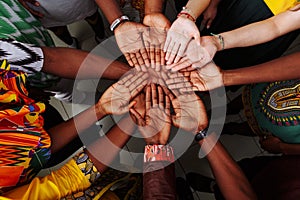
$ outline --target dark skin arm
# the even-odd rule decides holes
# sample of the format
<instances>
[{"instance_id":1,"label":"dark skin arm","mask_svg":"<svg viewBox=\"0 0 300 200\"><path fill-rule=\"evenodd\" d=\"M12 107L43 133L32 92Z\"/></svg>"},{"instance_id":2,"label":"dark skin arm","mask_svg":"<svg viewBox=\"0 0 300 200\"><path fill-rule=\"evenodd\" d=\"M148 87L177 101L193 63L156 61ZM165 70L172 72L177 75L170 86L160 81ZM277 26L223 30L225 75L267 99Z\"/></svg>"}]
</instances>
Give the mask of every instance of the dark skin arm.
<instances>
[{"instance_id":1,"label":"dark skin arm","mask_svg":"<svg viewBox=\"0 0 300 200\"><path fill-rule=\"evenodd\" d=\"M82 79L89 78L99 78L101 77L109 79L118 79L130 69L125 63L114 61L98 56L97 56L85 51L68 48L60 47L53 47L55 48L47 47L42 47L44 55L44 65L42 69L43 72L49 73L65 78L71 78L73 79L78 78ZM80 68L80 74L76 77L79 70ZM105 66L108 66L106 70Z\"/></svg>"}]
</instances>

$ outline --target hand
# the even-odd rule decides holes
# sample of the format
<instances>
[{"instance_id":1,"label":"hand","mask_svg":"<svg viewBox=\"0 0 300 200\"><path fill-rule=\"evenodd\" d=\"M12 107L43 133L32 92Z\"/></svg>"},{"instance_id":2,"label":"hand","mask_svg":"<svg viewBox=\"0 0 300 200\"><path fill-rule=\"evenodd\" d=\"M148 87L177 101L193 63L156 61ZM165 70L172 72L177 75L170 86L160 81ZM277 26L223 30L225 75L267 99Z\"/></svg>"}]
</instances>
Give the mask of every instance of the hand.
<instances>
[{"instance_id":1,"label":"hand","mask_svg":"<svg viewBox=\"0 0 300 200\"><path fill-rule=\"evenodd\" d=\"M187 48L184 54L184 57L179 60L179 62L171 64L172 65L167 65L167 69L171 69L173 71L178 71L185 68L190 67L194 69L196 68L200 68L208 63L212 60L212 57L206 49L200 45L196 44L196 42L195 40L191 40L187 47Z\"/></svg>"},{"instance_id":2,"label":"hand","mask_svg":"<svg viewBox=\"0 0 300 200\"><path fill-rule=\"evenodd\" d=\"M186 48L188 44L191 40L193 38L200 47L200 33L197 27L194 22L187 18L183 17L178 17L173 23L171 27L168 32L166 42L164 46L164 51L166 52L166 56L165 59L167 60L167 64L177 63L184 54Z\"/></svg>"},{"instance_id":3,"label":"hand","mask_svg":"<svg viewBox=\"0 0 300 200\"><path fill-rule=\"evenodd\" d=\"M173 125L179 128L181 128L187 131L190 131L195 133L201 130L202 130L208 126L208 120L205 107L203 103L197 95L193 92L185 92L185 93L174 90L171 91L165 88L165 92L169 97L175 113L176 114L172 116L172 121Z\"/></svg>"},{"instance_id":4,"label":"hand","mask_svg":"<svg viewBox=\"0 0 300 200\"><path fill-rule=\"evenodd\" d=\"M18 0L21 5L25 8L33 15L37 17L42 18L44 15L41 13L29 7L27 3L31 4L37 7L41 6L40 5L40 3L38 1L34 0Z\"/></svg>"},{"instance_id":5,"label":"hand","mask_svg":"<svg viewBox=\"0 0 300 200\"><path fill-rule=\"evenodd\" d=\"M201 23L202 25L208 29L209 29L211 25L217 14L217 7L219 6L212 3L210 3L208 7L206 9L202 14L203 15L203 19Z\"/></svg>"},{"instance_id":6,"label":"hand","mask_svg":"<svg viewBox=\"0 0 300 200\"><path fill-rule=\"evenodd\" d=\"M223 79L223 74L220 68L217 66L212 62L201 68L191 71L187 71L187 70L179 72L169 73L168 76L169 77L166 81L166 83L170 89L176 89L182 91L180 92L195 91L206 91L214 89L219 87L224 86ZM191 86L189 87L186 86Z\"/></svg>"},{"instance_id":7,"label":"hand","mask_svg":"<svg viewBox=\"0 0 300 200\"><path fill-rule=\"evenodd\" d=\"M147 31L147 27L141 24L134 22L125 22L121 24L115 29L115 35L117 43L120 49L126 58L128 62L131 67L136 67L139 72L141 70L146 71L145 65L149 67L150 65L149 58L146 50L144 46L142 38L142 34Z\"/></svg>"},{"instance_id":8,"label":"hand","mask_svg":"<svg viewBox=\"0 0 300 200\"><path fill-rule=\"evenodd\" d=\"M130 102L147 84L148 80L148 74L141 72L137 72L139 73L132 73L126 76L125 77L114 84L106 90L97 104L97 108L106 114L115 114L119 115L129 111L129 107L130 109L135 103L134 101Z\"/></svg>"},{"instance_id":9,"label":"hand","mask_svg":"<svg viewBox=\"0 0 300 200\"><path fill-rule=\"evenodd\" d=\"M280 146L283 142L278 138L274 136L270 135L268 136L264 136L259 138L261 139L259 141L262 148L270 153L275 153L273 154L282 153L281 147Z\"/></svg>"},{"instance_id":10,"label":"hand","mask_svg":"<svg viewBox=\"0 0 300 200\"><path fill-rule=\"evenodd\" d=\"M171 26L171 24L169 20L163 14L159 13L152 13L150 14L149 14L144 17L143 24L150 27L148 35L145 35L144 41L148 54L150 57L151 66L154 68L155 66L156 71L160 71L160 65L165 65L165 54L163 50L163 48L166 38L166 32Z\"/></svg>"},{"instance_id":11,"label":"hand","mask_svg":"<svg viewBox=\"0 0 300 200\"><path fill-rule=\"evenodd\" d=\"M138 123L140 132L144 137L147 144L166 144L169 137L171 128L170 107L170 101L169 97L164 95L163 90L160 86L155 87L155 84L152 84L146 88L146 108L145 116L142 115L134 109L130 109L131 114L135 118Z\"/></svg>"},{"instance_id":12,"label":"hand","mask_svg":"<svg viewBox=\"0 0 300 200\"><path fill-rule=\"evenodd\" d=\"M161 29L168 30L171 26L171 22L161 13L151 13L146 15L143 20L143 24L150 27L153 27Z\"/></svg>"},{"instance_id":13,"label":"hand","mask_svg":"<svg viewBox=\"0 0 300 200\"><path fill-rule=\"evenodd\" d=\"M148 32L144 32L143 37L144 44L146 48L147 52L150 57L151 67L155 69L156 71L160 71L161 67L161 66L165 65L165 54L163 50L163 47L165 43L166 37L166 31L163 29L152 27L151 26L148 30Z\"/></svg>"}]
</instances>

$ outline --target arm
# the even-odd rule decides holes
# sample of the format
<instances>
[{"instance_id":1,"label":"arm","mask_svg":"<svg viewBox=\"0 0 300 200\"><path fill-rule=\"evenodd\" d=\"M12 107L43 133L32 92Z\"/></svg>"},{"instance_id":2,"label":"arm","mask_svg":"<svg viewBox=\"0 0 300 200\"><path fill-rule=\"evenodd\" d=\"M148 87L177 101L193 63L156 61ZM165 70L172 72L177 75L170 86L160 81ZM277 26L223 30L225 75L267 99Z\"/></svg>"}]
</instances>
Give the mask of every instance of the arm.
<instances>
[{"instance_id":1,"label":"arm","mask_svg":"<svg viewBox=\"0 0 300 200\"><path fill-rule=\"evenodd\" d=\"M129 70L128 65L122 62L114 61L98 56L97 56L85 51L68 48L58 47L50 48L52 47L41 47L44 54L44 62L42 70L44 72L53 74L61 77L74 79L77 78L99 78L101 77L111 79L118 79ZM78 74L79 70L81 72Z\"/></svg>"},{"instance_id":2,"label":"arm","mask_svg":"<svg viewBox=\"0 0 300 200\"><path fill-rule=\"evenodd\" d=\"M115 0L96 0L97 5L98 5L110 24L116 19L122 16L123 14L117 1Z\"/></svg>"},{"instance_id":3,"label":"arm","mask_svg":"<svg viewBox=\"0 0 300 200\"><path fill-rule=\"evenodd\" d=\"M260 22L253 23L243 27L236 29L232 31L221 33L224 39L225 45L225 49L230 49L230 48L250 46L266 42L285 34L292 31L300 28L300 10L294 11L289 10L285 12ZM219 43L218 50L223 49Z\"/></svg>"},{"instance_id":4,"label":"arm","mask_svg":"<svg viewBox=\"0 0 300 200\"><path fill-rule=\"evenodd\" d=\"M261 136L259 141L262 148L270 153L279 154L281 153L285 155L300 155L300 144L294 144L286 143L279 138L275 136L271 135L267 135L269 136L262 137Z\"/></svg>"},{"instance_id":5,"label":"arm","mask_svg":"<svg viewBox=\"0 0 300 200\"><path fill-rule=\"evenodd\" d=\"M145 15L151 14L154 13L163 13L164 6L165 4L165 0L145 0Z\"/></svg>"},{"instance_id":6,"label":"arm","mask_svg":"<svg viewBox=\"0 0 300 200\"><path fill-rule=\"evenodd\" d=\"M268 62L257 65L249 67L236 69L232 70L222 70L223 77L223 81L225 86L245 84L264 82L269 82L287 80L295 79L300 78L300 53L299 52L279 58Z\"/></svg>"},{"instance_id":7,"label":"arm","mask_svg":"<svg viewBox=\"0 0 300 200\"><path fill-rule=\"evenodd\" d=\"M244 174L237 164L228 153L220 142L217 142L210 152L206 152L208 153L206 157L208 160L216 181L224 197L229 200L232 199L248 199L250 200L257 199L255 194L249 182ZM199 142L205 153L205 148L209 145L211 139L209 135L208 137ZM208 145L202 145L205 141Z\"/></svg>"}]
</instances>

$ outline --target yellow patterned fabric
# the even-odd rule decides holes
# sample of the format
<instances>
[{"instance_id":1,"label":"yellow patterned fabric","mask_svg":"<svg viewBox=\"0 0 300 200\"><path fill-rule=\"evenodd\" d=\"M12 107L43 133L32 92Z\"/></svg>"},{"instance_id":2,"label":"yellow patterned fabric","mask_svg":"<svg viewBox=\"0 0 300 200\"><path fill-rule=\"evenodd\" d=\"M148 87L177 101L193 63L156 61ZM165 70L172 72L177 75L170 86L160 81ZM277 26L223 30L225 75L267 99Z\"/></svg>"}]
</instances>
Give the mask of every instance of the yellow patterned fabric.
<instances>
[{"instance_id":1,"label":"yellow patterned fabric","mask_svg":"<svg viewBox=\"0 0 300 200\"><path fill-rule=\"evenodd\" d=\"M26 74L19 71L10 71L10 66L5 60L0 62L0 187L14 186L27 183L29 181L42 169L50 157L50 148L51 142L49 136L43 128L44 121L40 113L44 112L45 106L43 103L37 102L28 97L28 93L26 89Z\"/></svg>"},{"instance_id":2,"label":"yellow patterned fabric","mask_svg":"<svg viewBox=\"0 0 300 200\"><path fill-rule=\"evenodd\" d=\"M270 9L274 15L276 15L289 9L296 5L299 1L297 0L264 0L264 1Z\"/></svg>"},{"instance_id":3,"label":"yellow patterned fabric","mask_svg":"<svg viewBox=\"0 0 300 200\"><path fill-rule=\"evenodd\" d=\"M71 159L68 163L63 166L58 170L53 172L45 177L37 177L32 180L30 184L19 187L9 192L4 194L5 197L11 199L17 199L28 200L39 199L50 200L59 199L66 196L76 192L83 191L91 185L88 179L81 171L77 165L74 159ZM2 198L0 195L0 199Z\"/></svg>"}]
</instances>

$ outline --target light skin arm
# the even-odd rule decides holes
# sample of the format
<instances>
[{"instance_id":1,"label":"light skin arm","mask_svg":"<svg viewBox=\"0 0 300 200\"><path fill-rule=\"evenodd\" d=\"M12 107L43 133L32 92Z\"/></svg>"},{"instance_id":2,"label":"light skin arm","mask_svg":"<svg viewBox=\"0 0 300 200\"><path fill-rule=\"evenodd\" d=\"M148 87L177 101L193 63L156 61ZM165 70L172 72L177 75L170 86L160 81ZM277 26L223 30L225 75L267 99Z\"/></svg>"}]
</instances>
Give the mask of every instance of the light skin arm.
<instances>
[{"instance_id":1,"label":"light skin arm","mask_svg":"<svg viewBox=\"0 0 300 200\"><path fill-rule=\"evenodd\" d=\"M198 18L208 6L210 2L210 0L189 0L186 5L185 7L186 7L190 10L191 10L193 14L194 14L196 18Z\"/></svg>"},{"instance_id":2,"label":"light skin arm","mask_svg":"<svg viewBox=\"0 0 300 200\"><path fill-rule=\"evenodd\" d=\"M208 160L216 181L224 197L229 200L233 199L247 199L252 200L257 199L255 194L249 182L244 174L238 165L228 153L221 143L217 142L210 152L208 153L206 157ZM202 145L203 141L198 142L205 151L206 145ZM203 140L207 140L205 141L209 143L211 139L209 136Z\"/></svg>"},{"instance_id":3,"label":"light skin arm","mask_svg":"<svg viewBox=\"0 0 300 200\"><path fill-rule=\"evenodd\" d=\"M73 79L78 78L99 78L101 77L109 79L118 79L130 69L129 66L124 63L116 61L112 61L103 57L97 56L85 51L68 48L60 47L53 47L55 48L47 47L41 47L44 54L44 64L42 70L44 72L56 75L65 78L69 78ZM78 77L76 77L79 70L80 68L80 73ZM102 66L109 66L106 68Z\"/></svg>"},{"instance_id":4,"label":"light skin arm","mask_svg":"<svg viewBox=\"0 0 300 200\"><path fill-rule=\"evenodd\" d=\"M289 10L266 20L254 23L248 25L232 31L221 33L224 39L225 43L225 49L228 49L238 47L243 47L250 46L266 42L285 34L292 31L300 28L300 10L294 11ZM219 43L218 50L221 50L221 46Z\"/></svg>"}]
</instances>

